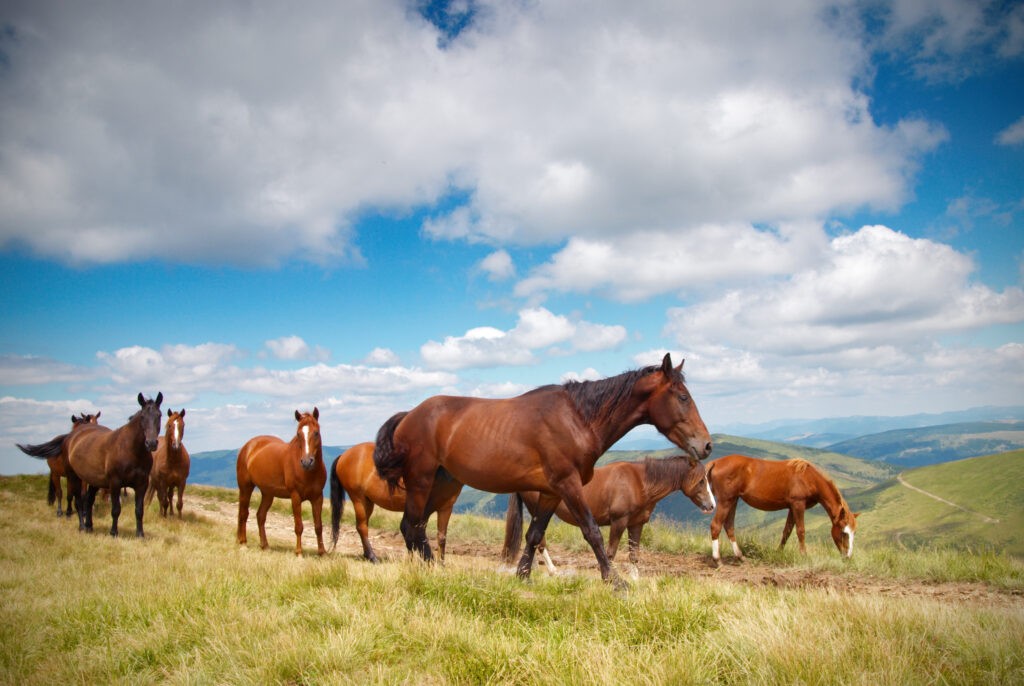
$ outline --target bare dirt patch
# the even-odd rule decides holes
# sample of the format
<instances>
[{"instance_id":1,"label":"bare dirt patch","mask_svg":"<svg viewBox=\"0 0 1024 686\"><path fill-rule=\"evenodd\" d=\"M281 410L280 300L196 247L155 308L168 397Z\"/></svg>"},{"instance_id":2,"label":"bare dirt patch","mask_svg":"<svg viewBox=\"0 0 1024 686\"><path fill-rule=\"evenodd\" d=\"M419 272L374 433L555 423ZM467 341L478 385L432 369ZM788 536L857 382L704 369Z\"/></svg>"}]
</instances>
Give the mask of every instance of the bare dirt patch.
<instances>
[{"instance_id":1,"label":"bare dirt patch","mask_svg":"<svg viewBox=\"0 0 1024 686\"><path fill-rule=\"evenodd\" d=\"M998 589L981 583L959 582L934 582L880 578L858 574L839 574L830 571L780 568L748 561L741 563L732 558L723 558L724 567L714 568L710 553L687 553L675 554L641 550L637 574L641 577L665 575L704 578L757 587L830 590L839 593L869 594L895 598L923 598L946 602L968 603L1024 610L1024 592ZM499 545L469 541L454 541L449 537L447 548L448 561L509 570L501 558ZM190 509L198 516L226 526L226 535L233 539L237 521L237 505L192 496ZM598 575L598 566L592 554L567 551L552 547L550 553L559 573ZM407 553L401 534L396 530L370 528L370 540L380 560L403 559ZM290 549L294 544L294 526L291 516L270 510L265 528L272 547ZM353 526L343 523L334 555L362 558L361 542ZM305 554L317 554L312 521L304 521L303 543ZM254 499L248 523L249 547L258 546L259 542L255 514L258 499ZM617 560L617 567L623 576L629 578L632 566L623 558ZM324 529L325 543L329 550L329 508L324 508ZM544 568L538 565L533 574L546 574Z\"/></svg>"}]
</instances>

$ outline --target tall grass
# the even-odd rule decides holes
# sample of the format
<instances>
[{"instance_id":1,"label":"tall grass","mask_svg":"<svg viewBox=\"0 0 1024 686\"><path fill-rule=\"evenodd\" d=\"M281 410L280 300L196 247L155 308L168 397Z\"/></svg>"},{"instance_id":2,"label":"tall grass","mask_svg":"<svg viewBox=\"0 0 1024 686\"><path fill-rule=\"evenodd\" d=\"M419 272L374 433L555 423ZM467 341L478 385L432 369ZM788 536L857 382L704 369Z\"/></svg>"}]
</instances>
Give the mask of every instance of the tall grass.
<instances>
[{"instance_id":1,"label":"tall grass","mask_svg":"<svg viewBox=\"0 0 1024 686\"><path fill-rule=\"evenodd\" d=\"M465 684L632 683L1018 683L1024 680L1024 619L1019 604L993 607L799 589L764 588L679 577L644 577L625 593L616 593L592 576L552 577L536 573L529 584L497 571L497 563L455 557L442 567L407 559L375 565L344 555L295 557L289 550L291 539L274 542L270 551L235 546L233 531L188 504L184 523L146 515L147 540L78 534L74 523L56 519L45 505L43 486L2 480L0 486L0 683L56 683L406 683ZM500 541L500 523L455 517L450 536Z\"/></svg>"}]
</instances>

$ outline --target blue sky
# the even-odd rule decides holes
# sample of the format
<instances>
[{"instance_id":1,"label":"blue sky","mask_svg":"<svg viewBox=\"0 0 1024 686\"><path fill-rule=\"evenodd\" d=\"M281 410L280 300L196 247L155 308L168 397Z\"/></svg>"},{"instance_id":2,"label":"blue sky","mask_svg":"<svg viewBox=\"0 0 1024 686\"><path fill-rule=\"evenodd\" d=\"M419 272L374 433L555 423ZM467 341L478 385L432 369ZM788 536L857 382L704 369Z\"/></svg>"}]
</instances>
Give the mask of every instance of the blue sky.
<instances>
[{"instance_id":1,"label":"blue sky","mask_svg":"<svg viewBox=\"0 0 1024 686\"><path fill-rule=\"evenodd\" d=\"M270 3L4 3L0 23L0 473L39 471L41 464L17 453L14 442L39 442L67 430L72 412L101 410L110 427L127 419L139 391L189 411L185 440L192 451L237 447L253 434L293 432L293 411L318 405L326 444L369 441L386 417L438 393L504 398L547 383L607 376L659 360L666 351L685 362L689 384L710 430L783 418L935 412L1024 401L1024 4L969 1L809 2L592 3L584 15L570 2L313 2L301 13Z\"/></svg>"}]
</instances>

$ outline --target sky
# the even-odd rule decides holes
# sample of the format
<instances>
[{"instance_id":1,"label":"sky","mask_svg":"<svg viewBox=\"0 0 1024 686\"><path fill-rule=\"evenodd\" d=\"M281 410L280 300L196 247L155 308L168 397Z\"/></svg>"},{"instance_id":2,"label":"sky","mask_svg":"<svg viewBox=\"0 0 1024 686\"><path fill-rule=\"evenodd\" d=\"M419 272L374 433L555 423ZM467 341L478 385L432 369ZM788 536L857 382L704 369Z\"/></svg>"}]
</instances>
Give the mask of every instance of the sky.
<instances>
[{"instance_id":1,"label":"sky","mask_svg":"<svg viewBox=\"0 0 1024 686\"><path fill-rule=\"evenodd\" d=\"M72 413L102 411L101 422L117 428L137 409L136 396L163 393L165 408L187 408L185 442L191 451L236 448L256 434L293 435L295 410L318 408L326 446L371 441L383 420L436 394L505 398L544 384L601 378L660 361L665 352L684 364L688 386L710 431L778 419L910 414L1024 403L1024 3L977 0L739 0L727 3L595 2L452 0L376 0L291 4L266 2L11 2L0 5L0 473L40 472L46 464L19 454L14 443L40 443L68 430Z\"/></svg>"}]
</instances>

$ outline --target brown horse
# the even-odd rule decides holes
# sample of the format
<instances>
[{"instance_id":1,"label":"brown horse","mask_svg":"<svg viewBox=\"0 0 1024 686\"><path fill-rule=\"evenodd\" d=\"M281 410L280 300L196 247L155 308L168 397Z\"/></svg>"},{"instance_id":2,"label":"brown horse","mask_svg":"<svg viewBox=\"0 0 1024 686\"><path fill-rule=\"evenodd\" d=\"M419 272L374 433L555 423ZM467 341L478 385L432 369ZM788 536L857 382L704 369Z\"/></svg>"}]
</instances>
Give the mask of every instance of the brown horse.
<instances>
[{"instance_id":1,"label":"brown horse","mask_svg":"<svg viewBox=\"0 0 1024 686\"><path fill-rule=\"evenodd\" d=\"M16 444L23 453L35 457L46 459L50 472L47 500L49 505L57 504L57 517L62 516L63 490L59 479L67 478L66 457L66 449L68 434L59 435L47 443L35 445L28 445ZM72 433L76 428L89 424L96 424L101 413L97 411L96 415L88 414L72 415ZM69 484L67 498L66 516L70 518L72 511L73 493Z\"/></svg>"},{"instance_id":2,"label":"brown horse","mask_svg":"<svg viewBox=\"0 0 1024 686\"><path fill-rule=\"evenodd\" d=\"M677 491L682 491L704 514L711 514L716 503L706 476L705 466L691 456L680 455L659 459L648 458L641 462L616 462L595 469L593 479L583 487L583 498L599 526L609 526L608 558L614 560L623 532L628 530L629 558L633 565L638 564L638 550L643 527L650 519L657 502ZM536 510L540 492L527 492L510 496L506 519L506 534L502 554L507 563L513 563L518 555L522 536L523 504L533 514ZM554 513L568 524L579 525L564 504L560 503ZM546 550L546 542L542 541L541 546ZM546 557L550 569L550 559Z\"/></svg>"},{"instance_id":3,"label":"brown horse","mask_svg":"<svg viewBox=\"0 0 1024 686\"><path fill-rule=\"evenodd\" d=\"M583 485L591 480L596 460L632 428L649 422L681 448L702 460L713 450L709 434L686 387L680 365L674 369L667 353L661 364L599 380L540 387L518 397L498 400L447 396L430 397L408 413L391 417L379 430L373 457L379 474L394 488L402 478L408 494L401 528L408 548L417 550L428 561L432 556L425 534L426 512L457 484L497 493L538 491L542 494L526 537L527 546L517 570L520 577L530 576L535 551L559 502L564 502L594 551L603 579L621 585L621 579L610 565L599 529L582 495ZM440 472L452 481L435 479Z\"/></svg>"},{"instance_id":4,"label":"brown horse","mask_svg":"<svg viewBox=\"0 0 1024 686\"><path fill-rule=\"evenodd\" d=\"M294 412L298 425L295 436L287 443L277 437L264 435L251 438L239 452L236 466L239 489L239 506L237 542L242 545L247 544L246 525L252 491L258 487L262 494L257 516L261 547L265 550L268 546L265 528L267 514L275 497L291 498L296 538L295 555L302 555L301 537L303 530L301 503L306 500L311 502L319 555L326 554L322 534L322 517L323 489L328 475L323 461L318 408L311 413Z\"/></svg>"},{"instance_id":5,"label":"brown horse","mask_svg":"<svg viewBox=\"0 0 1024 686\"><path fill-rule=\"evenodd\" d=\"M141 409L132 416L126 424L115 430L98 425L85 425L69 435L67 445L69 486L76 495L80 530L92 531L92 514L96 493L101 488L108 488L111 495L112 536L118 536L118 521L121 510L121 487L132 487L135 493L136 537L144 537L143 524L144 507L143 500L148 486L152 460L151 451L156 447L160 426L160 405L163 395L159 392L155 400L146 400L140 392L137 399ZM88 485L86 496L80 495L82 481Z\"/></svg>"},{"instance_id":6,"label":"brown horse","mask_svg":"<svg viewBox=\"0 0 1024 686\"><path fill-rule=\"evenodd\" d=\"M332 549L336 546L344 503L345 491L349 495L355 511L356 527L362 541L364 557L372 562L378 562L368 538L368 521L376 505L391 511L404 511L406 499L405 489L401 484L394 490L377 474L373 460L374 443L366 442L354 446L338 456L332 465L330 475L330 494L332 510L332 527L331 531ZM457 498L461 490L461 483L456 491L437 508L437 541L440 559L445 557L447 527Z\"/></svg>"},{"instance_id":7,"label":"brown horse","mask_svg":"<svg viewBox=\"0 0 1024 686\"><path fill-rule=\"evenodd\" d=\"M852 555L857 513L852 513L835 483L812 464L802 459L775 461L758 459L740 455L727 455L708 464L708 474L714 493L718 500L718 507L711 523L712 556L716 566L721 566L718 540L723 523L737 559L745 560L734 536L734 523L737 501L741 499L752 507L766 511L789 510L780 545L782 550L795 525L801 552L806 555L804 517L805 510L821 503L832 523L831 534L836 547L847 558Z\"/></svg>"},{"instance_id":8,"label":"brown horse","mask_svg":"<svg viewBox=\"0 0 1024 686\"><path fill-rule=\"evenodd\" d=\"M173 513L172 501L175 487L177 490L177 518L182 519L182 504L183 494L190 468L190 456L182 441L184 426L185 408L178 412L167 410L168 419L165 425L164 436L159 437L157 449L153 453L153 466L150 476L150 486L145 498L147 508L154 494L159 498L160 514L165 517Z\"/></svg>"}]
</instances>

